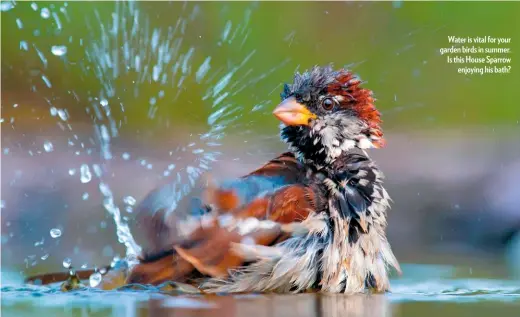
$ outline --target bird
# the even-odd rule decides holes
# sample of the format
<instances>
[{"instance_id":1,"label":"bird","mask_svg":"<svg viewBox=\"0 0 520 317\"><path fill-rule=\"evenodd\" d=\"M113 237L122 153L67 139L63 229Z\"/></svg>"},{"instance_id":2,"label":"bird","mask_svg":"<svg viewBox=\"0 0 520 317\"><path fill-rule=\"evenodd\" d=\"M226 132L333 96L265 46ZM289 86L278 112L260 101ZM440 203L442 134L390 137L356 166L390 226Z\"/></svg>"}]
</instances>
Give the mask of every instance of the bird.
<instances>
[{"instance_id":1,"label":"bird","mask_svg":"<svg viewBox=\"0 0 520 317\"><path fill-rule=\"evenodd\" d=\"M392 201L383 185L384 175L366 152L371 148L382 148L386 144L381 126L382 122L372 91L363 87L363 81L346 68L334 69L332 65L314 67L301 73L297 72L291 84L284 84L280 103L272 112L280 122L280 139L288 145L288 150L247 175L235 179L209 183L199 199L187 216L168 224L156 213L158 206L168 205L168 191L159 189L152 192L137 209L142 221L141 226L151 242L143 251L137 264L129 268L125 276L125 283L159 284L168 281L191 284L206 293L236 293L259 292L290 293L310 292L343 293L386 292L390 289L389 275L393 269L400 273L400 267L386 236L387 214Z\"/></svg>"}]
</instances>

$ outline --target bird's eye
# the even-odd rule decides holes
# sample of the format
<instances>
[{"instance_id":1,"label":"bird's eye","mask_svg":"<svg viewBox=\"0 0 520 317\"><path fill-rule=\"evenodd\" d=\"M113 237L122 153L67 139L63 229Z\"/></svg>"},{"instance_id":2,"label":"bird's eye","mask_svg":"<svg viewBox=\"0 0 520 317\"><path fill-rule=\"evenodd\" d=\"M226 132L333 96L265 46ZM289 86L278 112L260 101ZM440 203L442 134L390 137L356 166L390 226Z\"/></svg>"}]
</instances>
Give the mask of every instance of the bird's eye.
<instances>
[{"instance_id":1,"label":"bird's eye","mask_svg":"<svg viewBox=\"0 0 520 317\"><path fill-rule=\"evenodd\" d=\"M333 109L336 105L338 103L332 98L326 98L322 100L321 105L323 109L329 111Z\"/></svg>"}]
</instances>

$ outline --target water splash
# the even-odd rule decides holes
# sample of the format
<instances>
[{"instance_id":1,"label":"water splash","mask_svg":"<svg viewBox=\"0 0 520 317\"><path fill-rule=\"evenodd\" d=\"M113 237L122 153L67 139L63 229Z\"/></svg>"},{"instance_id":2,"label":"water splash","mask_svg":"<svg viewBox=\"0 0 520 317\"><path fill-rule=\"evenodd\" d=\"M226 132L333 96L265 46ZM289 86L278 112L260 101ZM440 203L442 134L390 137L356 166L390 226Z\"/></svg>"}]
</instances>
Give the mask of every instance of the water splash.
<instances>
[{"instance_id":1,"label":"water splash","mask_svg":"<svg viewBox=\"0 0 520 317\"><path fill-rule=\"evenodd\" d=\"M48 8L45 7L41 9L41 14L40 14L42 18L47 19L50 17L50 12Z\"/></svg>"},{"instance_id":2,"label":"water splash","mask_svg":"<svg viewBox=\"0 0 520 317\"><path fill-rule=\"evenodd\" d=\"M316 293L276 295L255 294L220 296L213 298L195 297L200 304L188 307L168 306L182 308L183 313L190 307L195 315L210 304L225 307L231 302L254 309L261 309L267 304L271 307L286 309L288 304L304 304L310 307L324 301L322 309L315 309L318 313L311 313L307 316L320 316L319 311L324 310L333 315L341 316L347 308L356 312L373 312L374 304L377 311L376 316L402 316L401 312L407 307L412 310L420 305L426 309L433 309L437 312L441 307L451 303L464 304L464 308L474 312L484 305L488 307L494 303L493 310L501 315L510 315L520 301L520 290L517 282L494 279L472 279L431 277L436 273L429 270L433 267L428 265L425 269L426 275L406 280L392 280L393 291L384 295L362 296L324 296ZM9 286L2 286L2 308L11 311L25 307L35 307L49 313L59 311L51 308L58 308L70 313L71 306L75 309L85 308L90 312L94 307L98 309L111 308L111 316L127 316L134 313L138 307L147 307L151 295L156 303L173 298L183 300L194 297L187 292L172 293L189 296L173 296L165 294L167 284L157 286L141 285L126 286L110 291L87 289L64 293L58 292L59 286L44 286L28 285L23 287ZM102 280L102 271L90 275L89 283L92 288ZM126 305L126 301L133 302L128 311L119 309ZM217 309L210 314L220 315L222 309ZM388 304L392 304L393 310L388 310ZM53 299L35 301L35 298L42 299ZM169 310L173 315L177 311Z\"/></svg>"},{"instance_id":3,"label":"water splash","mask_svg":"<svg viewBox=\"0 0 520 317\"><path fill-rule=\"evenodd\" d=\"M14 8L14 6L13 2L8 1L4 1L0 3L0 9L3 13L4 12L8 11Z\"/></svg>"},{"instance_id":4,"label":"water splash","mask_svg":"<svg viewBox=\"0 0 520 317\"><path fill-rule=\"evenodd\" d=\"M114 3L112 12L102 11L96 6L90 11L84 13L85 21L71 21L68 12L80 8L66 3L41 7L36 3L18 3L17 7L28 6L39 14L43 25L53 24L48 28L34 29L33 38L20 38L19 45L21 52L34 55L41 66L38 76L31 84L31 91L41 94L49 105L50 114L67 137L66 147L72 149L75 156L87 156L88 160L74 167L66 166L66 173L79 179L78 184L96 184L105 209L116 225L117 240L126 246L126 257L134 260L140 252L140 247L134 240L112 190L114 175L110 164L115 160L134 161L144 161L143 167L153 173L156 169L159 177L168 178L174 183L172 195L175 199L170 210L174 211L179 200L189 193L204 171L208 171L221 154L218 149L227 132L234 127L244 106L234 102L233 98L248 85L266 78L272 70L263 73L254 78L252 68L248 68L256 51L242 51L242 57L235 61L231 59L226 63L220 62L195 41L185 38L186 30L196 25L201 9L199 5L184 4L178 5L179 17L168 27L155 26L154 19L134 1ZM182 99L186 83L195 83L205 92L198 102L203 107L208 108L207 131L191 135L187 145L164 150L171 160L187 157L190 165L169 163L163 167L157 167L142 157L126 152L120 156L114 156L112 145L119 137L121 127L128 123L127 111L143 105L134 101L146 98L148 109L148 120L160 123L169 106ZM68 72L80 73L85 80L95 78L97 83L94 88L86 91L76 87L63 88L76 104L88 105L85 110L91 118L95 133L92 137L81 137L75 132L71 117L71 108L54 105L60 99L52 89L62 88L62 73L58 79L51 71L56 63L61 63ZM220 36L204 45L244 47L250 33L249 26L253 4L239 19L224 19ZM72 23L83 24L88 31L87 37L79 38L74 34L67 33ZM35 40L47 34L60 34L60 42L50 41L47 45ZM137 201L128 195L123 201L125 210L130 213ZM45 152L51 152L56 148L61 148L57 142L46 141L43 146ZM2 11L17 12L14 7L2 1ZM14 24L18 29L29 28L17 17ZM51 236L58 239L61 235L61 229L51 229ZM93 193L83 192L80 201L87 201ZM42 153L30 150L29 155L37 155ZM101 153L97 159L92 155L97 153Z\"/></svg>"},{"instance_id":5,"label":"water splash","mask_svg":"<svg viewBox=\"0 0 520 317\"><path fill-rule=\"evenodd\" d=\"M66 258L64 259L62 264L64 268L69 269L72 267L72 260L70 258Z\"/></svg>"},{"instance_id":6,"label":"water splash","mask_svg":"<svg viewBox=\"0 0 520 317\"><path fill-rule=\"evenodd\" d=\"M51 51L55 56L64 56L67 52L67 47L63 45L54 45L56 46L52 46Z\"/></svg>"},{"instance_id":7,"label":"water splash","mask_svg":"<svg viewBox=\"0 0 520 317\"><path fill-rule=\"evenodd\" d=\"M61 236L62 234L61 230L57 228L54 228L50 230L50 236L53 238L57 238Z\"/></svg>"},{"instance_id":8,"label":"water splash","mask_svg":"<svg viewBox=\"0 0 520 317\"><path fill-rule=\"evenodd\" d=\"M89 281L90 287L94 287L98 286L101 282L102 281L102 277L101 273L97 272L95 272L89 277Z\"/></svg>"},{"instance_id":9,"label":"water splash","mask_svg":"<svg viewBox=\"0 0 520 317\"><path fill-rule=\"evenodd\" d=\"M53 144L49 141L45 141L43 146L45 151L47 152L51 152L55 149L54 148Z\"/></svg>"},{"instance_id":10,"label":"water splash","mask_svg":"<svg viewBox=\"0 0 520 317\"><path fill-rule=\"evenodd\" d=\"M123 4L117 3L111 22L106 23L99 18L100 14L96 12L96 23L87 23L88 27L94 32L99 32L98 41L93 43L88 55L97 66L96 75L103 85L98 97L104 113L93 104L94 111L99 119L105 120L114 128L114 119L109 107L118 89L120 76L135 76L133 91L135 97L139 96L142 87L151 83L161 86L177 88L177 92L173 98L174 103L182 94L182 85L193 75L192 69L196 68L195 81L209 87L214 87L211 95L203 97L202 101L208 100L216 110L208 119L210 129L194 142L199 144L191 153L195 155L194 162L199 166L189 166L174 174L176 183L180 186L174 186L176 192L171 194L176 198L171 210L175 209L177 202L190 191L203 170L209 170L212 161L221 153L214 150L205 150L206 144L213 143L224 136L224 130L232 124L239 116L231 117L240 107L231 103L218 107L232 92L225 91L235 73L244 67L254 52L247 54L245 59L237 66L230 65L228 71L208 79L206 77L211 69L211 56L207 56L198 67L193 67L193 57L197 50L196 46L182 45L183 34L200 9L196 4L192 9L188 17L182 16L176 21L175 26L164 29L151 27L150 18L133 3ZM107 160L111 159L110 148L110 141L118 129L112 129L112 136L105 125L98 125L102 151ZM156 119L160 109L159 100L165 97L165 90L161 89L157 95L149 98L149 107L148 116L151 120ZM117 220L120 211L113 204L113 198L109 195L105 195L105 207ZM227 20L222 38L225 40L231 31L232 22ZM171 164L163 173L164 177L172 176ZM141 165L150 170L153 166L145 160L141 160ZM130 154L125 153L123 159L130 160ZM95 29L92 25L100 25L99 29ZM188 11L185 5L182 10ZM251 15L248 9L246 16ZM123 49L117 50L121 44ZM147 42L151 45L141 45ZM169 152L177 152L179 149Z\"/></svg>"},{"instance_id":11,"label":"water splash","mask_svg":"<svg viewBox=\"0 0 520 317\"><path fill-rule=\"evenodd\" d=\"M80 168L81 178L80 177L81 183L87 183L91 181L92 177L89 166L86 164L82 164Z\"/></svg>"},{"instance_id":12,"label":"water splash","mask_svg":"<svg viewBox=\"0 0 520 317\"><path fill-rule=\"evenodd\" d=\"M134 206L136 203L136 199L134 197L130 196L126 196L123 200L125 204L129 205L130 206Z\"/></svg>"}]
</instances>

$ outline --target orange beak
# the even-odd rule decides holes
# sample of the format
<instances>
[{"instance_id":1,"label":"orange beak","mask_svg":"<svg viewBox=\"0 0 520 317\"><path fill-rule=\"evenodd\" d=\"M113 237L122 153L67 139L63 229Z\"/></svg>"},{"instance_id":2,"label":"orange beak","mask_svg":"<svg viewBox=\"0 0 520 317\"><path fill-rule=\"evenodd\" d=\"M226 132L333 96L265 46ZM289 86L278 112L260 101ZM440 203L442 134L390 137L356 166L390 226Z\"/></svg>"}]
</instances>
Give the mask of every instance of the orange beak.
<instances>
[{"instance_id":1,"label":"orange beak","mask_svg":"<svg viewBox=\"0 0 520 317\"><path fill-rule=\"evenodd\" d=\"M298 103L294 97L289 97L277 106L273 112L274 115L287 126L308 125L310 120L316 118L316 115L310 112L305 106L300 103Z\"/></svg>"}]
</instances>

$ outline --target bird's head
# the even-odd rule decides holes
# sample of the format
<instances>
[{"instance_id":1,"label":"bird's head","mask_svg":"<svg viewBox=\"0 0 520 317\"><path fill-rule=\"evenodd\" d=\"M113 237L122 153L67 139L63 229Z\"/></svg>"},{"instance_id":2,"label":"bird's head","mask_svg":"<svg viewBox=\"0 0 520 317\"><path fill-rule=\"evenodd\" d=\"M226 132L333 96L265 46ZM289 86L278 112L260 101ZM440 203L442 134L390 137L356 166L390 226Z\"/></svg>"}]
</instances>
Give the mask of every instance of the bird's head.
<instances>
[{"instance_id":1,"label":"bird's head","mask_svg":"<svg viewBox=\"0 0 520 317\"><path fill-rule=\"evenodd\" d=\"M343 153L355 147L363 149L372 148L378 148L384 146L383 133L380 126L381 121L379 112L374 105L374 99L370 90L360 87L362 81L357 78L350 72L344 69L335 71L331 66L321 67L316 66L312 70L296 74L292 84L285 84L281 94L282 102L276 108L273 113L282 123L281 128L281 137L301 158L319 165L330 164Z\"/></svg>"}]
</instances>

